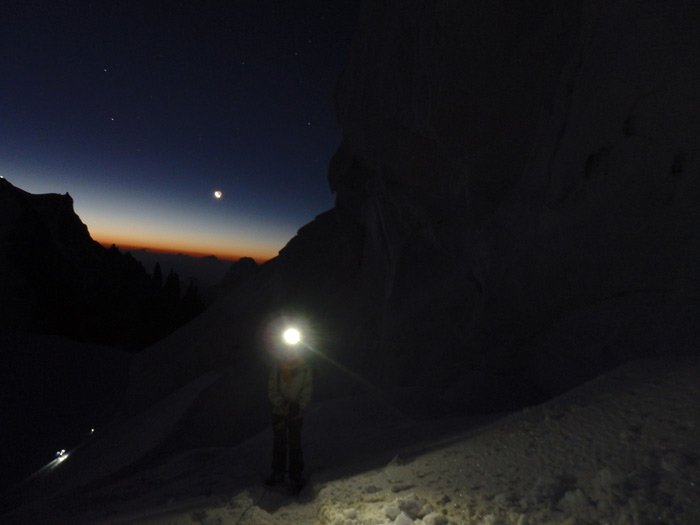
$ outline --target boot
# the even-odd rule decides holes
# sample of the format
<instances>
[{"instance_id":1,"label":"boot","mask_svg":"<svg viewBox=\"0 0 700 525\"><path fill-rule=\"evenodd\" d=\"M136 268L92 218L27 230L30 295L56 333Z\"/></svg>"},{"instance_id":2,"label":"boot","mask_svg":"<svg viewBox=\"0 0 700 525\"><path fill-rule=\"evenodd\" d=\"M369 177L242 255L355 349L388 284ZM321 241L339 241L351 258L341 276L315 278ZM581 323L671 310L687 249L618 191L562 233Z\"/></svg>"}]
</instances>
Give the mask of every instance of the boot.
<instances>
[{"instance_id":1,"label":"boot","mask_svg":"<svg viewBox=\"0 0 700 525\"><path fill-rule=\"evenodd\" d=\"M299 494L303 488L305 484L305 480L300 477L295 477L290 479L288 487L288 491L290 495L295 496Z\"/></svg>"},{"instance_id":2,"label":"boot","mask_svg":"<svg viewBox=\"0 0 700 525\"><path fill-rule=\"evenodd\" d=\"M285 476L283 472L273 471L269 477L265 479L265 485L269 486L273 486L283 484Z\"/></svg>"}]
</instances>

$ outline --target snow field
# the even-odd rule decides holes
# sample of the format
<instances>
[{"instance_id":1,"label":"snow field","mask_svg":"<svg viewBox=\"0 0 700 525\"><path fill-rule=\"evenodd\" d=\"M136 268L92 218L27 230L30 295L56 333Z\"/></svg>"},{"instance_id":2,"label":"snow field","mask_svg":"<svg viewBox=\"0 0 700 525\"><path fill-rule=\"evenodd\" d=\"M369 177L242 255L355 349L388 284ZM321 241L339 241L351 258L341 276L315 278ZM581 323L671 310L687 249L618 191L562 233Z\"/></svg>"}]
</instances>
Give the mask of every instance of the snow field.
<instances>
[{"instance_id":1,"label":"snow field","mask_svg":"<svg viewBox=\"0 0 700 525\"><path fill-rule=\"evenodd\" d=\"M478 430L447 435L439 430L444 421L427 421L403 427L398 419L387 428L375 424L361 427L354 404L335 404L331 415L341 420L346 412L354 427L342 432L347 438L341 442L330 429L325 408L318 409L316 421L304 436L312 481L299 498L289 498L283 490L264 488L260 479L269 458L270 436L268 430L233 448L195 449L155 467L76 495L67 494L60 500L39 501L16 514L16 523L43 522L68 502L78 512L63 511L61 523L105 523L241 525L698 525L700 514L700 357L634 361L547 403L512 414ZM378 466L366 467L369 452L363 434L372 435L375 450L391 451Z\"/></svg>"},{"instance_id":2,"label":"snow field","mask_svg":"<svg viewBox=\"0 0 700 525\"><path fill-rule=\"evenodd\" d=\"M658 523L690 525L700 523L700 440L698 430L700 422L700 365L695 358L666 370L655 379L652 373L667 366L658 360L631 364L547 404L518 413L468 439L406 461L396 460L379 472L335 482L321 489L318 498L318 523L332 525L411 525L444 524L484 525L587 524L634 525Z\"/></svg>"},{"instance_id":3,"label":"snow field","mask_svg":"<svg viewBox=\"0 0 700 525\"><path fill-rule=\"evenodd\" d=\"M382 468L347 476L347 464L321 476L329 481L312 484L297 501L278 491L251 486L230 498L198 506L185 511L167 510L157 519L132 521L137 523L232 525L561 525L697 525L700 521L700 358L688 358L673 362L654 360L633 362L539 407L523 410L472 434L401 452ZM339 464L349 452L345 449L337 451ZM177 498L186 499L186 492Z\"/></svg>"}]
</instances>

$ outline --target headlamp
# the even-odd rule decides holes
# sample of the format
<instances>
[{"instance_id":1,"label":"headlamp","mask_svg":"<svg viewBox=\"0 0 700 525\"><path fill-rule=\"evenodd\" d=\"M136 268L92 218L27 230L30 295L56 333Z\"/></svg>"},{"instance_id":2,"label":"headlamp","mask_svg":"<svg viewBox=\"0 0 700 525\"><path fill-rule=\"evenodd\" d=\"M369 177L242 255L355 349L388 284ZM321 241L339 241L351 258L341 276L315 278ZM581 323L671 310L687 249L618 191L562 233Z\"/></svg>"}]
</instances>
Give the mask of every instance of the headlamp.
<instances>
[{"instance_id":1,"label":"headlamp","mask_svg":"<svg viewBox=\"0 0 700 525\"><path fill-rule=\"evenodd\" d=\"M295 328L291 327L285 330L282 335L283 340L286 344L290 346L294 346L298 344L301 340L301 334L299 330Z\"/></svg>"}]
</instances>

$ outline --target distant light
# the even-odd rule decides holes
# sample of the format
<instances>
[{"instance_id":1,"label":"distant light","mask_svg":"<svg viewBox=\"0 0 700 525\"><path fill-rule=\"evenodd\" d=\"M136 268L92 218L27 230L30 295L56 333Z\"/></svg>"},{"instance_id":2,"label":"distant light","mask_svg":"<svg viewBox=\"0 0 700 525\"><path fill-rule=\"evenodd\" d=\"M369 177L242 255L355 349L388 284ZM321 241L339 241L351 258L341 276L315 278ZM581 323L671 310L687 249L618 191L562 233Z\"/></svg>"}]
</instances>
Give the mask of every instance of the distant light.
<instances>
[{"instance_id":1,"label":"distant light","mask_svg":"<svg viewBox=\"0 0 700 525\"><path fill-rule=\"evenodd\" d=\"M218 200L222 198L223 194L223 192L219 190L215 190L213 194L216 199Z\"/></svg>"},{"instance_id":2,"label":"distant light","mask_svg":"<svg viewBox=\"0 0 700 525\"><path fill-rule=\"evenodd\" d=\"M96 429L92 428L91 427L90 434L94 434L95 430Z\"/></svg>"},{"instance_id":3,"label":"distant light","mask_svg":"<svg viewBox=\"0 0 700 525\"><path fill-rule=\"evenodd\" d=\"M301 333L295 328L289 328L284 331L283 335L283 339L285 343L292 346L296 345L300 342L301 338Z\"/></svg>"}]
</instances>

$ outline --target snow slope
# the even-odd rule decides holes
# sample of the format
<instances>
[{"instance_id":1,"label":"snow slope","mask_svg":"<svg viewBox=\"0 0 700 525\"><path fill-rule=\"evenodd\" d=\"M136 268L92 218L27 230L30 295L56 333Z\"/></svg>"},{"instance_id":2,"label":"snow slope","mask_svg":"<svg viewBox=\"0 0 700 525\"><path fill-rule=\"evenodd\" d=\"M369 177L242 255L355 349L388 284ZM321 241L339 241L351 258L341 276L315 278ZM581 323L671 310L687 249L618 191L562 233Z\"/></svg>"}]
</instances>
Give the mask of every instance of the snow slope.
<instances>
[{"instance_id":1,"label":"snow slope","mask_svg":"<svg viewBox=\"0 0 700 525\"><path fill-rule=\"evenodd\" d=\"M114 414L126 387L129 365L133 355L114 347L80 343L57 336L40 335L0 330L0 356L2 364L0 368L0 450L5 451L0 461L0 509L2 509L2 494L51 459L57 450L71 447L85 438L93 427L98 432Z\"/></svg>"},{"instance_id":2,"label":"snow slope","mask_svg":"<svg viewBox=\"0 0 700 525\"><path fill-rule=\"evenodd\" d=\"M370 397L343 399L316 405L307 417L305 446L312 483L296 501L258 483L267 465L270 442L269 430L233 448L191 450L168 461L104 483L65 493L59 498L33 502L12 515L2 516L4 522L203 524L443 525L550 524L700 524L700 358L636 360L547 403L518 412L475 429L475 421L410 421Z\"/></svg>"}]
</instances>

